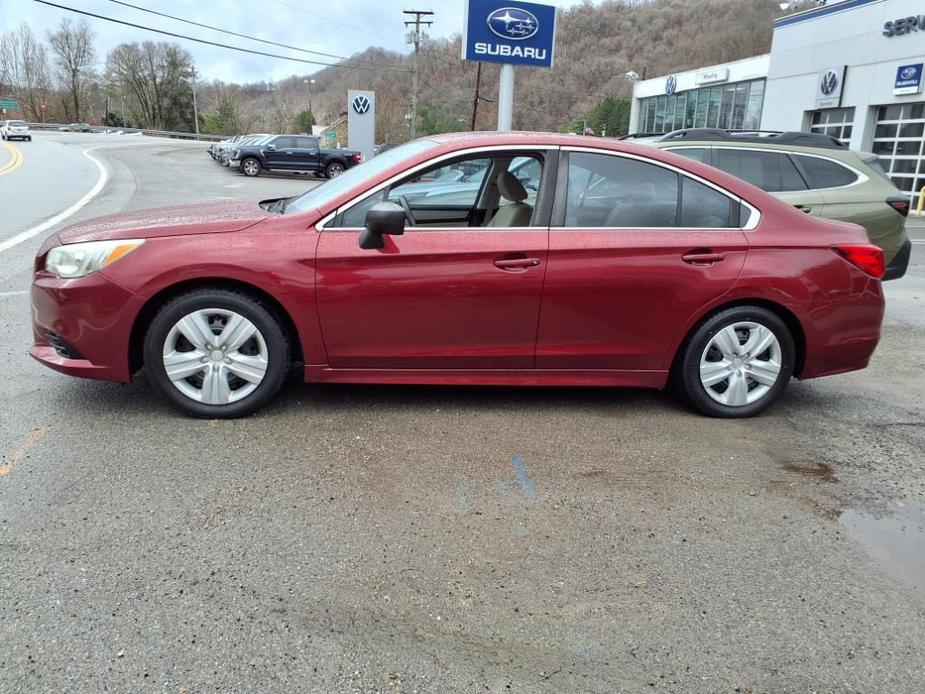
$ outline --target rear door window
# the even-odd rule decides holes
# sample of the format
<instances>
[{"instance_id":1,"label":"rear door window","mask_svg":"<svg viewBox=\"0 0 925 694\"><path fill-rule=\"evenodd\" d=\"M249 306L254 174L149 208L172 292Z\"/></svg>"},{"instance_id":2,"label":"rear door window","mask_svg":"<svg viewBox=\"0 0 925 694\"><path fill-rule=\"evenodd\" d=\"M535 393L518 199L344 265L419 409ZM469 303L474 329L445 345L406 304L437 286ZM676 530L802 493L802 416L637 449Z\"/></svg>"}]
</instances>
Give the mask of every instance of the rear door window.
<instances>
[{"instance_id":1,"label":"rear door window","mask_svg":"<svg viewBox=\"0 0 925 694\"><path fill-rule=\"evenodd\" d=\"M568 185L565 209L565 227L605 227L620 228L673 227L677 226L678 174L659 166L624 157L593 153L572 152L569 156Z\"/></svg>"},{"instance_id":2,"label":"rear door window","mask_svg":"<svg viewBox=\"0 0 925 694\"><path fill-rule=\"evenodd\" d=\"M830 160L816 157L801 155L795 155L796 158L806 175L812 188L819 189L832 188L846 186L856 182L859 178L854 172L839 164Z\"/></svg>"},{"instance_id":3,"label":"rear door window","mask_svg":"<svg viewBox=\"0 0 925 694\"><path fill-rule=\"evenodd\" d=\"M708 186L686 176L682 176L681 212L679 226L690 228L727 228L739 226L737 204L731 198Z\"/></svg>"},{"instance_id":4,"label":"rear door window","mask_svg":"<svg viewBox=\"0 0 925 694\"><path fill-rule=\"evenodd\" d=\"M708 163L708 150L705 148L681 148L668 150L675 154L694 159L703 163Z\"/></svg>"},{"instance_id":5,"label":"rear door window","mask_svg":"<svg viewBox=\"0 0 925 694\"><path fill-rule=\"evenodd\" d=\"M808 187L789 157L779 152L717 148L714 154L715 166L768 192L778 192L804 190Z\"/></svg>"}]
</instances>

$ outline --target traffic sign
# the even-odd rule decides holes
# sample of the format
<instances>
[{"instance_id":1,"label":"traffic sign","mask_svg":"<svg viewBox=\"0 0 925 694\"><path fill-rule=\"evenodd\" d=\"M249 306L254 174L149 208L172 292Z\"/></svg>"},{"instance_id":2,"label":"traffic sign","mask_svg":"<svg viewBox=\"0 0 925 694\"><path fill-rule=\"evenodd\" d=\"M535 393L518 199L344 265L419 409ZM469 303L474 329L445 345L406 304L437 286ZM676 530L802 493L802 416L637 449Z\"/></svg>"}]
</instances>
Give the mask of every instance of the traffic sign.
<instances>
[{"instance_id":1,"label":"traffic sign","mask_svg":"<svg viewBox=\"0 0 925 694\"><path fill-rule=\"evenodd\" d=\"M18 100L12 97L3 97L0 101L0 109L7 110L19 110L19 104Z\"/></svg>"}]
</instances>

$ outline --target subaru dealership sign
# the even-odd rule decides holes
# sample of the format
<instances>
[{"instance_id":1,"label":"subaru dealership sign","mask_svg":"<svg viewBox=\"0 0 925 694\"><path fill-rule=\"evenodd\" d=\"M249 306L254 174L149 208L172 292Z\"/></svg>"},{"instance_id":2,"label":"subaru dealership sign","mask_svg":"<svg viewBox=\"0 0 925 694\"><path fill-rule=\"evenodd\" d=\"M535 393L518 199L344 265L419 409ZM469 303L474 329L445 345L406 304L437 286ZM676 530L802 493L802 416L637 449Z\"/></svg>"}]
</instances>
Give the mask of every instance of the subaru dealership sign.
<instances>
[{"instance_id":1,"label":"subaru dealership sign","mask_svg":"<svg viewBox=\"0 0 925 694\"><path fill-rule=\"evenodd\" d=\"M556 23L556 10L553 6L509 0L466 0L466 19L462 44L462 59L469 60L538 67L551 67L553 63Z\"/></svg>"},{"instance_id":2,"label":"subaru dealership sign","mask_svg":"<svg viewBox=\"0 0 925 694\"><path fill-rule=\"evenodd\" d=\"M922 90L923 62L913 64L902 65L897 68L894 90L894 95L902 95L919 94Z\"/></svg>"}]
</instances>

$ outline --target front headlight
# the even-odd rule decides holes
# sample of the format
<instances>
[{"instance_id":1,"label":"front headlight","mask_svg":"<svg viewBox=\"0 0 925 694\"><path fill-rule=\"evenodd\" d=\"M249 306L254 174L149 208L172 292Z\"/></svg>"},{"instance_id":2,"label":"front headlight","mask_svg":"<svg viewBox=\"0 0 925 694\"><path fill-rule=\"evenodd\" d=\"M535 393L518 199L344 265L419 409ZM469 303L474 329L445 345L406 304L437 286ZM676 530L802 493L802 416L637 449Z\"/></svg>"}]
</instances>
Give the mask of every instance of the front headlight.
<instances>
[{"instance_id":1,"label":"front headlight","mask_svg":"<svg viewBox=\"0 0 925 694\"><path fill-rule=\"evenodd\" d=\"M144 243L143 239L76 243L64 245L53 248L47 255L45 265L46 271L65 279L80 278L97 271L111 264L137 248Z\"/></svg>"}]
</instances>

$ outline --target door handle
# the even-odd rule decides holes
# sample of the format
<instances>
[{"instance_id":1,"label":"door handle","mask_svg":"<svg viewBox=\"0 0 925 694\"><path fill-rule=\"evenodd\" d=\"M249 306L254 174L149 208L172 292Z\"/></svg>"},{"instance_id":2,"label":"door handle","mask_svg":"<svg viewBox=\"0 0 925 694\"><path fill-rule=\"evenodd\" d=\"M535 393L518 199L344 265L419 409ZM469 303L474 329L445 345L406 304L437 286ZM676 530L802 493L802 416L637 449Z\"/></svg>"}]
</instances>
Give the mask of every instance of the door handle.
<instances>
[{"instance_id":1,"label":"door handle","mask_svg":"<svg viewBox=\"0 0 925 694\"><path fill-rule=\"evenodd\" d=\"M711 265L717 262L722 262L725 258L725 254L717 253L707 250L696 250L682 255L682 260L687 263L692 265L705 266Z\"/></svg>"},{"instance_id":2,"label":"door handle","mask_svg":"<svg viewBox=\"0 0 925 694\"><path fill-rule=\"evenodd\" d=\"M810 206L805 205L801 204L796 204L795 207L799 210L805 213L810 214L811 214L813 208Z\"/></svg>"},{"instance_id":3,"label":"door handle","mask_svg":"<svg viewBox=\"0 0 925 694\"><path fill-rule=\"evenodd\" d=\"M494 265L499 269L511 271L522 270L537 266L541 263L538 258L502 258L494 261Z\"/></svg>"}]
</instances>

